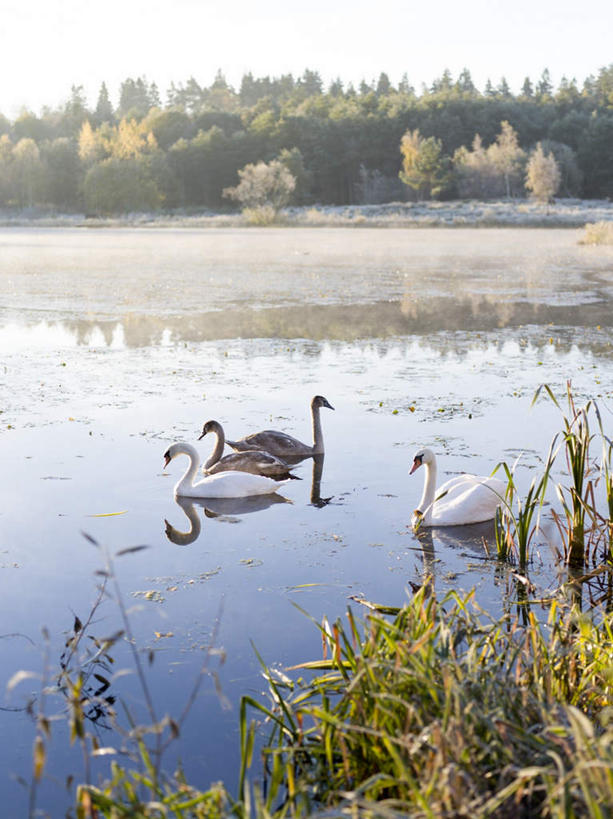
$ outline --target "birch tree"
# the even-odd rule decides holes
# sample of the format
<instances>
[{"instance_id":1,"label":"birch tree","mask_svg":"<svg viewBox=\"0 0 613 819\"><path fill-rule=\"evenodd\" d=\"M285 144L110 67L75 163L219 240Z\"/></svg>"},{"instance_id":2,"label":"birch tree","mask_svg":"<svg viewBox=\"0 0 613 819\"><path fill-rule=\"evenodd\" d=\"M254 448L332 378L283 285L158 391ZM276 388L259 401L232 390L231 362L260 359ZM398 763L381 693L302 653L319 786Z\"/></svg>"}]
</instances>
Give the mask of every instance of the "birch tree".
<instances>
[{"instance_id":1,"label":"birch tree","mask_svg":"<svg viewBox=\"0 0 613 819\"><path fill-rule=\"evenodd\" d=\"M539 202L546 203L552 200L560 185L561 176L558 164L552 153L545 154L540 141L530 156L527 167L525 187L531 192L532 198Z\"/></svg>"}]
</instances>

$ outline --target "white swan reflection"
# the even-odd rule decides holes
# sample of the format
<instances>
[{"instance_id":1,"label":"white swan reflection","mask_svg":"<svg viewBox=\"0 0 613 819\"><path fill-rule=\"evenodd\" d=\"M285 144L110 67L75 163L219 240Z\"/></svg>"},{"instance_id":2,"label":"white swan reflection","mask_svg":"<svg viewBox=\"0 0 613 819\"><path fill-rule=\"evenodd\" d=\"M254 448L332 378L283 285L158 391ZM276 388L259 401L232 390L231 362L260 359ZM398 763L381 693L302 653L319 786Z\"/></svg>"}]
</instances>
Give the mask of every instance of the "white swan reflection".
<instances>
[{"instance_id":1,"label":"white swan reflection","mask_svg":"<svg viewBox=\"0 0 613 819\"><path fill-rule=\"evenodd\" d=\"M419 529L415 536L421 546L422 556L422 573L423 583L429 577L433 583L436 573L436 567L440 560L448 550L466 550L472 553L477 557L487 560L488 555L483 543L487 543L492 559L495 559L496 551L494 524L492 520L480 523L454 526L428 527L423 529Z\"/></svg>"},{"instance_id":2,"label":"white swan reflection","mask_svg":"<svg viewBox=\"0 0 613 819\"><path fill-rule=\"evenodd\" d=\"M189 529L185 531L176 527L166 519L164 520L166 537L171 542L177 545L188 545L197 540L201 533L202 526L201 513L210 518L229 519L234 516L240 516L264 510L279 503L292 503L289 500L278 494L270 494L241 498L211 498L201 499L176 496L175 501L187 518L189 523Z\"/></svg>"}]
</instances>

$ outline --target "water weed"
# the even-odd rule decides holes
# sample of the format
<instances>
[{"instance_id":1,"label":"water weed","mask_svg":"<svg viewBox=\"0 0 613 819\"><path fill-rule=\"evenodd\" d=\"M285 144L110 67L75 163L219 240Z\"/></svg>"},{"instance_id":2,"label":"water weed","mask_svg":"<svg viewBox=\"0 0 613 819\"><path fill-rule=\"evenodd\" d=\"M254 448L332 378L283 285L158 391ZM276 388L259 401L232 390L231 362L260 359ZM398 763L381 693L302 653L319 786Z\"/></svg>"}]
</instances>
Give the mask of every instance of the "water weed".
<instances>
[{"instance_id":1,"label":"water weed","mask_svg":"<svg viewBox=\"0 0 613 819\"><path fill-rule=\"evenodd\" d=\"M315 676L282 682L269 673L270 704L243 702L270 726L270 735L262 751L265 772L261 786L267 812L283 809L284 815L307 816L319 810L361 815L460 816L604 816L613 809L613 731L607 717L613 694L612 660L613 636L609 617L599 624L555 602L550 605L548 622L541 625L531 613L524 628L509 618L496 622L477 611L472 598L449 594L441 603L423 589L390 620L375 610L361 625L348 610L346 626L336 621L331 634L334 650L330 659L305 663L295 669ZM252 753L255 724L243 729L243 755Z\"/></svg>"}]
</instances>

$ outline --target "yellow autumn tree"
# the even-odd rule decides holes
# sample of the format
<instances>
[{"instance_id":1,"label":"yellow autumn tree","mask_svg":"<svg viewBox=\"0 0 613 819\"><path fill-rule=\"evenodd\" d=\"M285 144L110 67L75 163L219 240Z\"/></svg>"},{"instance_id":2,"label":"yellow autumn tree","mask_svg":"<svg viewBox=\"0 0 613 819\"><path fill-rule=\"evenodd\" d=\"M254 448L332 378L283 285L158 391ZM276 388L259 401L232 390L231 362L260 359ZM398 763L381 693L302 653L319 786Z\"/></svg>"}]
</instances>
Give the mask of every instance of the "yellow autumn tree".
<instances>
[{"instance_id":1,"label":"yellow autumn tree","mask_svg":"<svg viewBox=\"0 0 613 819\"><path fill-rule=\"evenodd\" d=\"M85 120L81 127L79 135L79 146L78 150L81 161L89 166L106 158L109 154L108 140L104 136L101 129L95 130L93 129L89 120Z\"/></svg>"},{"instance_id":2,"label":"yellow autumn tree","mask_svg":"<svg viewBox=\"0 0 613 819\"><path fill-rule=\"evenodd\" d=\"M541 143L539 142L528 160L525 187L531 191L532 198L542 203L546 203L552 200L559 188L561 179L559 166L552 152L545 154Z\"/></svg>"},{"instance_id":3,"label":"yellow autumn tree","mask_svg":"<svg viewBox=\"0 0 613 819\"><path fill-rule=\"evenodd\" d=\"M414 190L418 199L427 199L436 198L450 181L449 164L449 159L442 154L442 142L434 137L425 138L420 135L419 129L408 131L403 135L400 146L402 157L402 170L398 173L401 181Z\"/></svg>"}]
</instances>

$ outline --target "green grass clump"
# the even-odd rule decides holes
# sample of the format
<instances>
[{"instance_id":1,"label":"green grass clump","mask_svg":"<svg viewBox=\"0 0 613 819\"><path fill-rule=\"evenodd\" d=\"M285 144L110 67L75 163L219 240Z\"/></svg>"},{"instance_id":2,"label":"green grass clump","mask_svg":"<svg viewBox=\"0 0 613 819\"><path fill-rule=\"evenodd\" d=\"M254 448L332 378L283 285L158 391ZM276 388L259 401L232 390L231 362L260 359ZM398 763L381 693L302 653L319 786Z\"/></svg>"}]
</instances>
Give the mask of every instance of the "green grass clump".
<instances>
[{"instance_id":1,"label":"green grass clump","mask_svg":"<svg viewBox=\"0 0 613 819\"><path fill-rule=\"evenodd\" d=\"M599 624L554 602L544 626L530 612L525 628L507 619L496 622L472 611L472 598L461 599L452 593L440 604L426 586L390 620L375 610L361 627L349 610L347 627L340 622L321 631L333 657L299 667L319 672L311 680L279 681L268 673L272 702L269 707L245 697L242 708L243 780L253 752L255 722L247 726L247 707L266 717L273 729L263 751L265 807L272 814L282 806L284 816L307 816L321 809L376 816L403 814L413 817L540 817L609 816L613 814L613 725L610 721L613 698L613 616L606 616Z\"/></svg>"},{"instance_id":2,"label":"green grass clump","mask_svg":"<svg viewBox=\"0 0 613 819\"><path fill-rule=\"evenodd\" d=\"M589 223L585 225L585 232L583 236L579 241L579 244L588 245L613 245L613 221L601 221L594 223Z\"/></svg>"}]
</instances>

